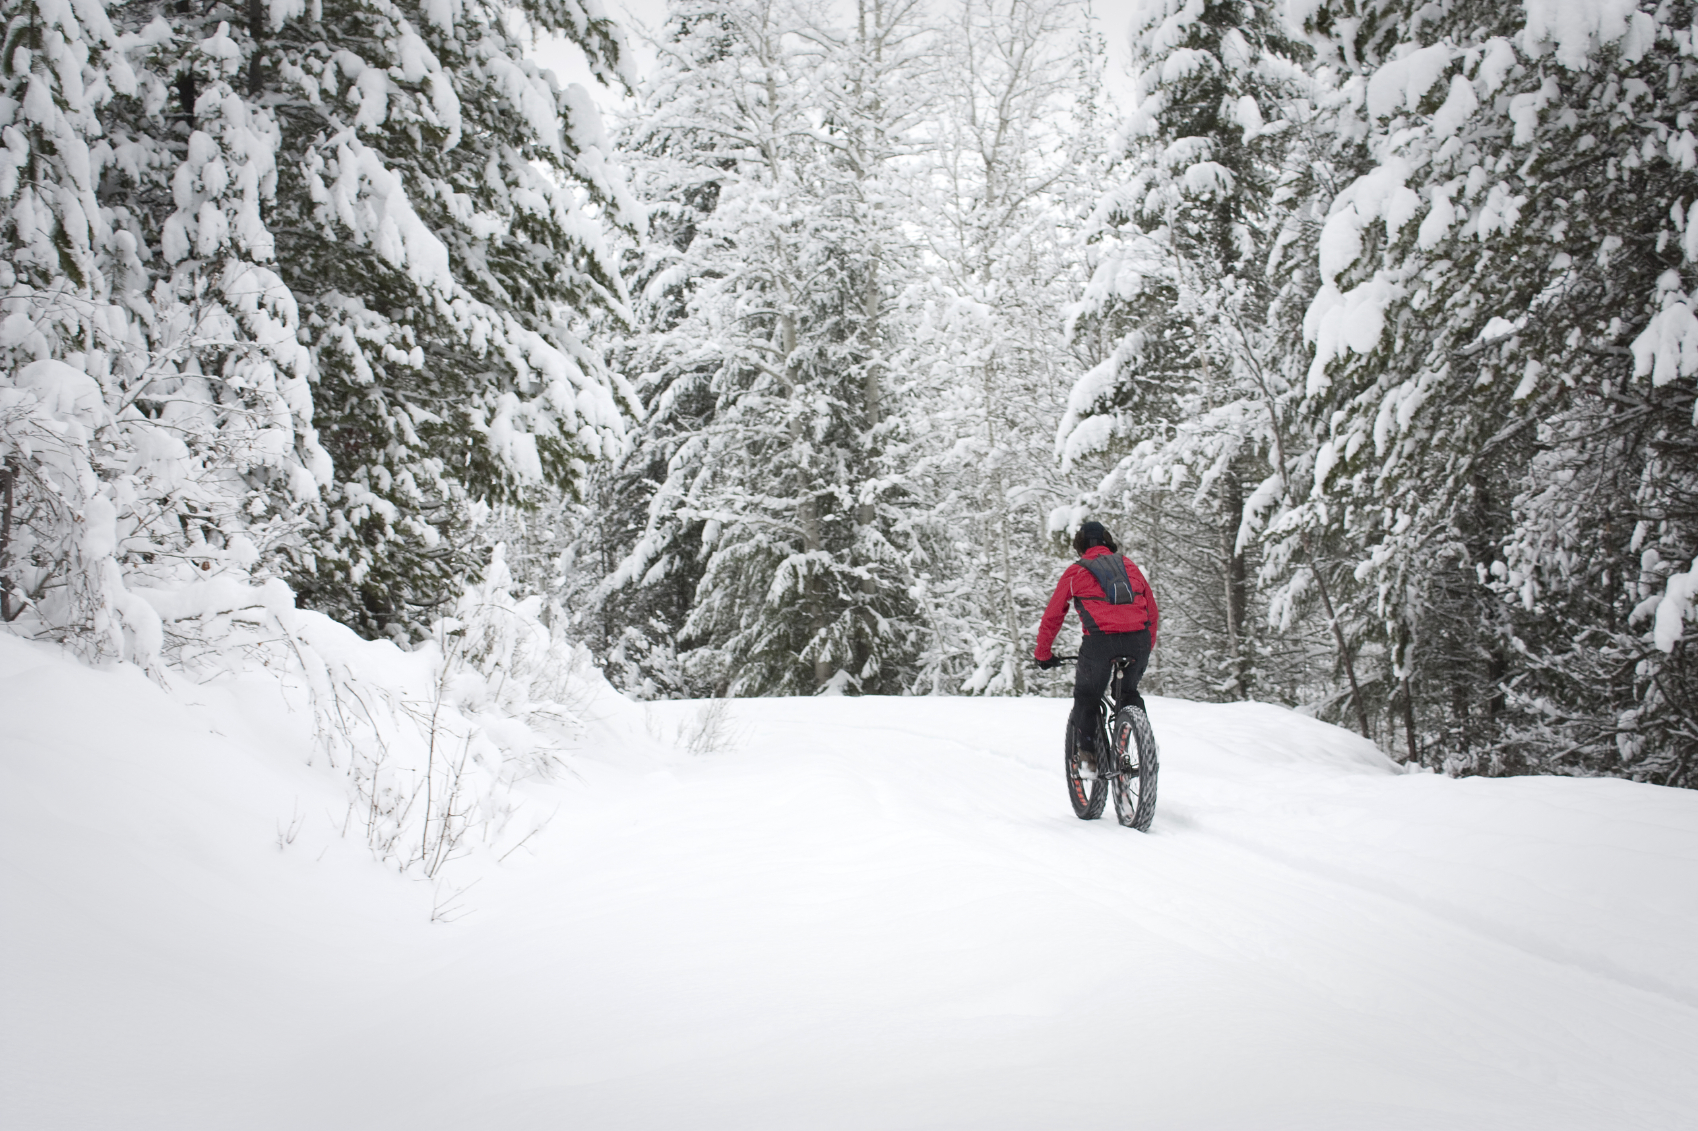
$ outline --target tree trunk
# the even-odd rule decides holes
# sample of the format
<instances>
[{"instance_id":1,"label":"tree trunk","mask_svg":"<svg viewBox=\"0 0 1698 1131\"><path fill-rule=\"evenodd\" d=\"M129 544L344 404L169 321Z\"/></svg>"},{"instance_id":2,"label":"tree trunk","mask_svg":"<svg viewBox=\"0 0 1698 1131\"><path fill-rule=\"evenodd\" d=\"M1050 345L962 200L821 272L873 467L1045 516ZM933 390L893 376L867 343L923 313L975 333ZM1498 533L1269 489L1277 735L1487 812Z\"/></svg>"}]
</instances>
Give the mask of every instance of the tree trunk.
<instances>
[{"instance_id":1,"label":"tree trunk","mask_svg":"<svg viewBox=\"0 0 1698 1131\"><path fill-rule=\"evenodd\" d=\"M1021 649L1015 605L1012 592L1012 557L1009 534L1009 515L1001 460L998 454L995 406L997 402L996 364L993 358L982 367L988 456L993 462L990 482L995 519L994 526L1000 572L997 584L996 603L1000 608L1006 647L1008 651L1013 689L1016 694L1024 694L1025 686L1024 672L1019 660Z\"/></svg>"},{"instance_id":2,"label":"tree trunk","mask_svg":"<svg viewBox=\"0 0 1698 1131\"><path fill-rule=\"evenodd\" d=\"M10 622L16 618L22 606L14 607L11 596L12 586L7 570L10 563L11 532L14 504L14 488L18 467L16 457L8 457L0 471L0 620Z\"/></svg>"},{"instance_id":3,"label":"tree trunk","mask_svg":"<svg viewBox=\"0 0 1698 1131\"><path fill-rule=\"evenodd\" d=\"M1244 630L1248 607L1248 587L1245 555L1238 545L1238 533L1244 505L1242 482L1236 472L1229 469L1222 478L1223 510L1221 534L1223 561L1223 575L1228 656L1228 665L1237 698L1248 699L1252 692Z\"/></svg>"},{"instance_id":4,"label":"tree trunk","mask_svg":"<svg viewBox=\"0 0 1698 1131\"><path fill-rule=\"evenodd\" d=\"M817 495L803 482L801 486L802 496L798 506L798 519L804 553L810 556L823 549L822 525L819 512ZM803 601L808 619L810 642L818 637L827 626L823 597L811 560L803 581ZM780 343L787 395L795 402L797 385L792 361L797 343L797 328L794 314L787 312L780 316ZM793 446L799 444L803 434L803 419L793 404L792 415L788 425L788 437ZM814 661L815 687L823 686L831 677L831 662L822 656Z\"/></svg>"},{"instance_id":5,"label":"tree trunk","mask_svg":"<svg viewBox=\"0 0 1698 1131\"><path fill-rule=\"evenodd\" d=\"M811 556L823 547L817 499L811 492L801 501L800 518L804 551ZM811 563L805 580L804 595L809 619L810 639L817 639L827 626L823 597ZM832 675L830 658L821 656L814 660L814 675L816 687L824 686Z\"/></svg>"},{"instance_id":6,"label":"tree trunk","mask_svg":"<svg viewBox=\"0 0 1698 1131\"><path fill-rule=\"evenodd\" d=\"M1303 540L1310 557L1310 567L1341 657L1348 679L1361 733L1371 741L1373 737L1371 725L1354 669L1353 657L1333 606L1323 573L1313 555L1309 539L1306 535Z\"/></svg>"},{"instance_id":7,"label":"tree trunk","mask_svg":"<svg viewBox=\"0 0 1698 1131\"><path fill-rule=\"evenodd\" d=\"M1407 743L1409 765L1419 765L1420 761L1414 708L1412 683L1406 675L1401 682L1402 704Z\"/></svg>"},{"instance_id":8,"label":"tree trunk","mask_svg":"<svg viewBox=\"0 0 1698 1131\"><path fill-rule=\"evenodd\" d=\"M880 331L879 257L875 251L867 257L861 298L863 322L864 369L862 384L862 404L865 432L858 488L864 490L870 480L876 477L876 453L873 433L879 424L881 412L880 362L879 353ZM867 198L866 187L877 159L869 136L870 126L864 121L856 132L856 176L870 228L878 230L871 222L877 204ZM858 585L868 604L861 609L868 640L867 648L854 658L861 671L871 657L871 637L876 628L876 617L870 603L878 596L878 582L872 575L873 560L869 555L854 563L867 570ZM882 10L875 1L871 8L873 37L869 39L868 6L864 0L858 4L858 33L864 56L877 64L882 53ZM854 518L857 526L856 546L865 546L873 539L870 529L876 518L876 503L868 497L858 500ZM865 90L864 72L856 76L857 103ZM880 105L875 94L870 113L876 122Z\"/></svg>"},{"instance_id":9,"label":"tree trunk","mask_svg":"<svg viewBox=\"0 0 1698 1131\"><path fill-rule=\"evenodd\" d=\"M880 368L877 350L880 306L878 288L878 260L872 257L867 264L867 275L863 297L863 310L866 342L868 353L863 380L863 411L868 432L866 453L867 467L862 470L868 473L873 471L873 443L871 434L881 420L881 399ZM867 498L857 503L856 522L863 527L872 524L876 515L876 504ZM876 593L876 583L872 577L862 579L862 591L870 596Z\"/></svg>"},{"instance_id":10,"label":"tree trunk","mask_svg":"<svg viewBox=\"0 0 1698 1131\"><path fill-rule=\"evenodd\" d=\"M261 0L249 0L248 7L249 33L253 43L249 64L248 85L248 93L250 97L257 97L261 91L263 80L262 70L263 48L263 38L265 30L266 6Z\"/></svg>"}]
</instances>

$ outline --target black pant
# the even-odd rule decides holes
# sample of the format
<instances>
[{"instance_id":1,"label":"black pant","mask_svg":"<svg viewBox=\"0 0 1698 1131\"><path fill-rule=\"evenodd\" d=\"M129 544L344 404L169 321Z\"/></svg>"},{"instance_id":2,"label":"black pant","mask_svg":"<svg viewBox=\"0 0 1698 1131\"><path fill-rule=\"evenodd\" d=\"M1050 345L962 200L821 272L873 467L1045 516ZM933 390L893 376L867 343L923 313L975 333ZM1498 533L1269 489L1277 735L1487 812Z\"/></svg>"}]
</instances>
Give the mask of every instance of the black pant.
<instances>
[{"instance_id":1,"label":"black pant","mask_svg":"<svg viewBox=\"0 0 1698 1131\"><path fill-rule=\"evenodd\" d=\"M1128 633L1090 633L1083 636L1078 655L1073 705L1070 720L1083 750L1095 750L1097 706L1112 674L1113 661L1121 656L1130 658L1120 690L1120 703L1143 707L1143 702L1137 691L1138 684L1147 666L1151 650L1150 632L1146 629Z\"/></svg>"}]
</instances>

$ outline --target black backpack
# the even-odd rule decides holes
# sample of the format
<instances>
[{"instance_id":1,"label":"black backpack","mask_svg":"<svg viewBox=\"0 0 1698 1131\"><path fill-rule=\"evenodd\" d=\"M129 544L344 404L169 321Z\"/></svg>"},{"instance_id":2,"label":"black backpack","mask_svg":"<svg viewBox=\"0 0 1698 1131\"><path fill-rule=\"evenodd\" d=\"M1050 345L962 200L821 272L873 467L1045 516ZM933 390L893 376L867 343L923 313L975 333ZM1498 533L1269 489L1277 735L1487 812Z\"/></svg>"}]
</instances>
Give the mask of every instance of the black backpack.
<instances>
[{"instance_id":1,"label":"black backpack","mask_svg":"<svg viewBox=\"0 0 1698 1131\"><path fill-rule=\"evenodd\" d=\"M1131 604L1136 596L1130 584L1124 560L1120 555L1112 553L1092 559L1080 558L1080 564L1090 572L1100 584L1109 604Z\"/></svg>"}]
</instances>

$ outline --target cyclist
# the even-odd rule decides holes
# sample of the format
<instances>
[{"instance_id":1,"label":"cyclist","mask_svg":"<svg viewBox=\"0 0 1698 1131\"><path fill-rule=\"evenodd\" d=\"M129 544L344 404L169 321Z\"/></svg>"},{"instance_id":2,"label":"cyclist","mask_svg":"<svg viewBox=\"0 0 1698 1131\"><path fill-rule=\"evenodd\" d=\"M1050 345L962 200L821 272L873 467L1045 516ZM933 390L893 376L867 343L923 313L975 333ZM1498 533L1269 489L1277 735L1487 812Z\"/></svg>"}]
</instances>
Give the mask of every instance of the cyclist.
<instances>
[{"instance_id":1,"label":"cyclist","mask_svg":"<svg viewBox=\"0 0 1698 1131\"><path fill-rule=\"evenodd\" d=\"M1081 559L1064 570L1040 622L1034 655L1039 667L1048 669L1060 662L1052 657L1052 644L1066 616L1069 600L1076 606L1084 634L1079 650L1070 723L1076 735L1076 747L1084 761L1094 765L1097 707L1118 657L1131 658L1123 687L1123 701L1144 708L1136 689L1155 644L1159 613L1147 580L1135 564L1118 553L1118 545L1102 523L1088 520L1078 529L1072 544Z\"/></svg>"}]
</instances>

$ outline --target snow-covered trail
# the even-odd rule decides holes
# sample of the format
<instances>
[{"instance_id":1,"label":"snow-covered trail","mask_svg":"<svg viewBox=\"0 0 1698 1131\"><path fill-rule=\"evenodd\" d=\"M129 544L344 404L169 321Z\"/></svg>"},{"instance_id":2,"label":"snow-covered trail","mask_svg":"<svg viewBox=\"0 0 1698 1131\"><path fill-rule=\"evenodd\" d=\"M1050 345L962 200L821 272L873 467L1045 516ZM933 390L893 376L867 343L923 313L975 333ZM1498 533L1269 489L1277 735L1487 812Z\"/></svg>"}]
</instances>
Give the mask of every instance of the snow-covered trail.
<instances>
[{"instance_id":1,"label":"snow-covered trail","mask_svg":"<svg viewBox=\"0 0 1698 1131\"><path fill-rule=\"evenodd\" d=\"M326 832L277 851L273 824L336 797L334 778L274 757L232 757L228 738L123 674L0 671L0 719L7 719L0 796L6 986L0 1005L0 1124L21 1128L1044 1128L1078 1123L1150 1129L1691 1128L1698 1119L1698 794L1607 781L1459 781L1399 774L1354 737L1275 708L1152 701L1163 752L1161 806L1152 836L1071 817L1054 753L1065 701L775 699L734 704L734 746L701 758L646 748L576 762L577 778L537 792L559 814L534 849L481 872L459 923L431 926L421 885L386 877ZM87 674L143 704L126 718L21 726ZM647 707L650 733L675 734L700 705Z\"/></svg>"}]
</instances>

